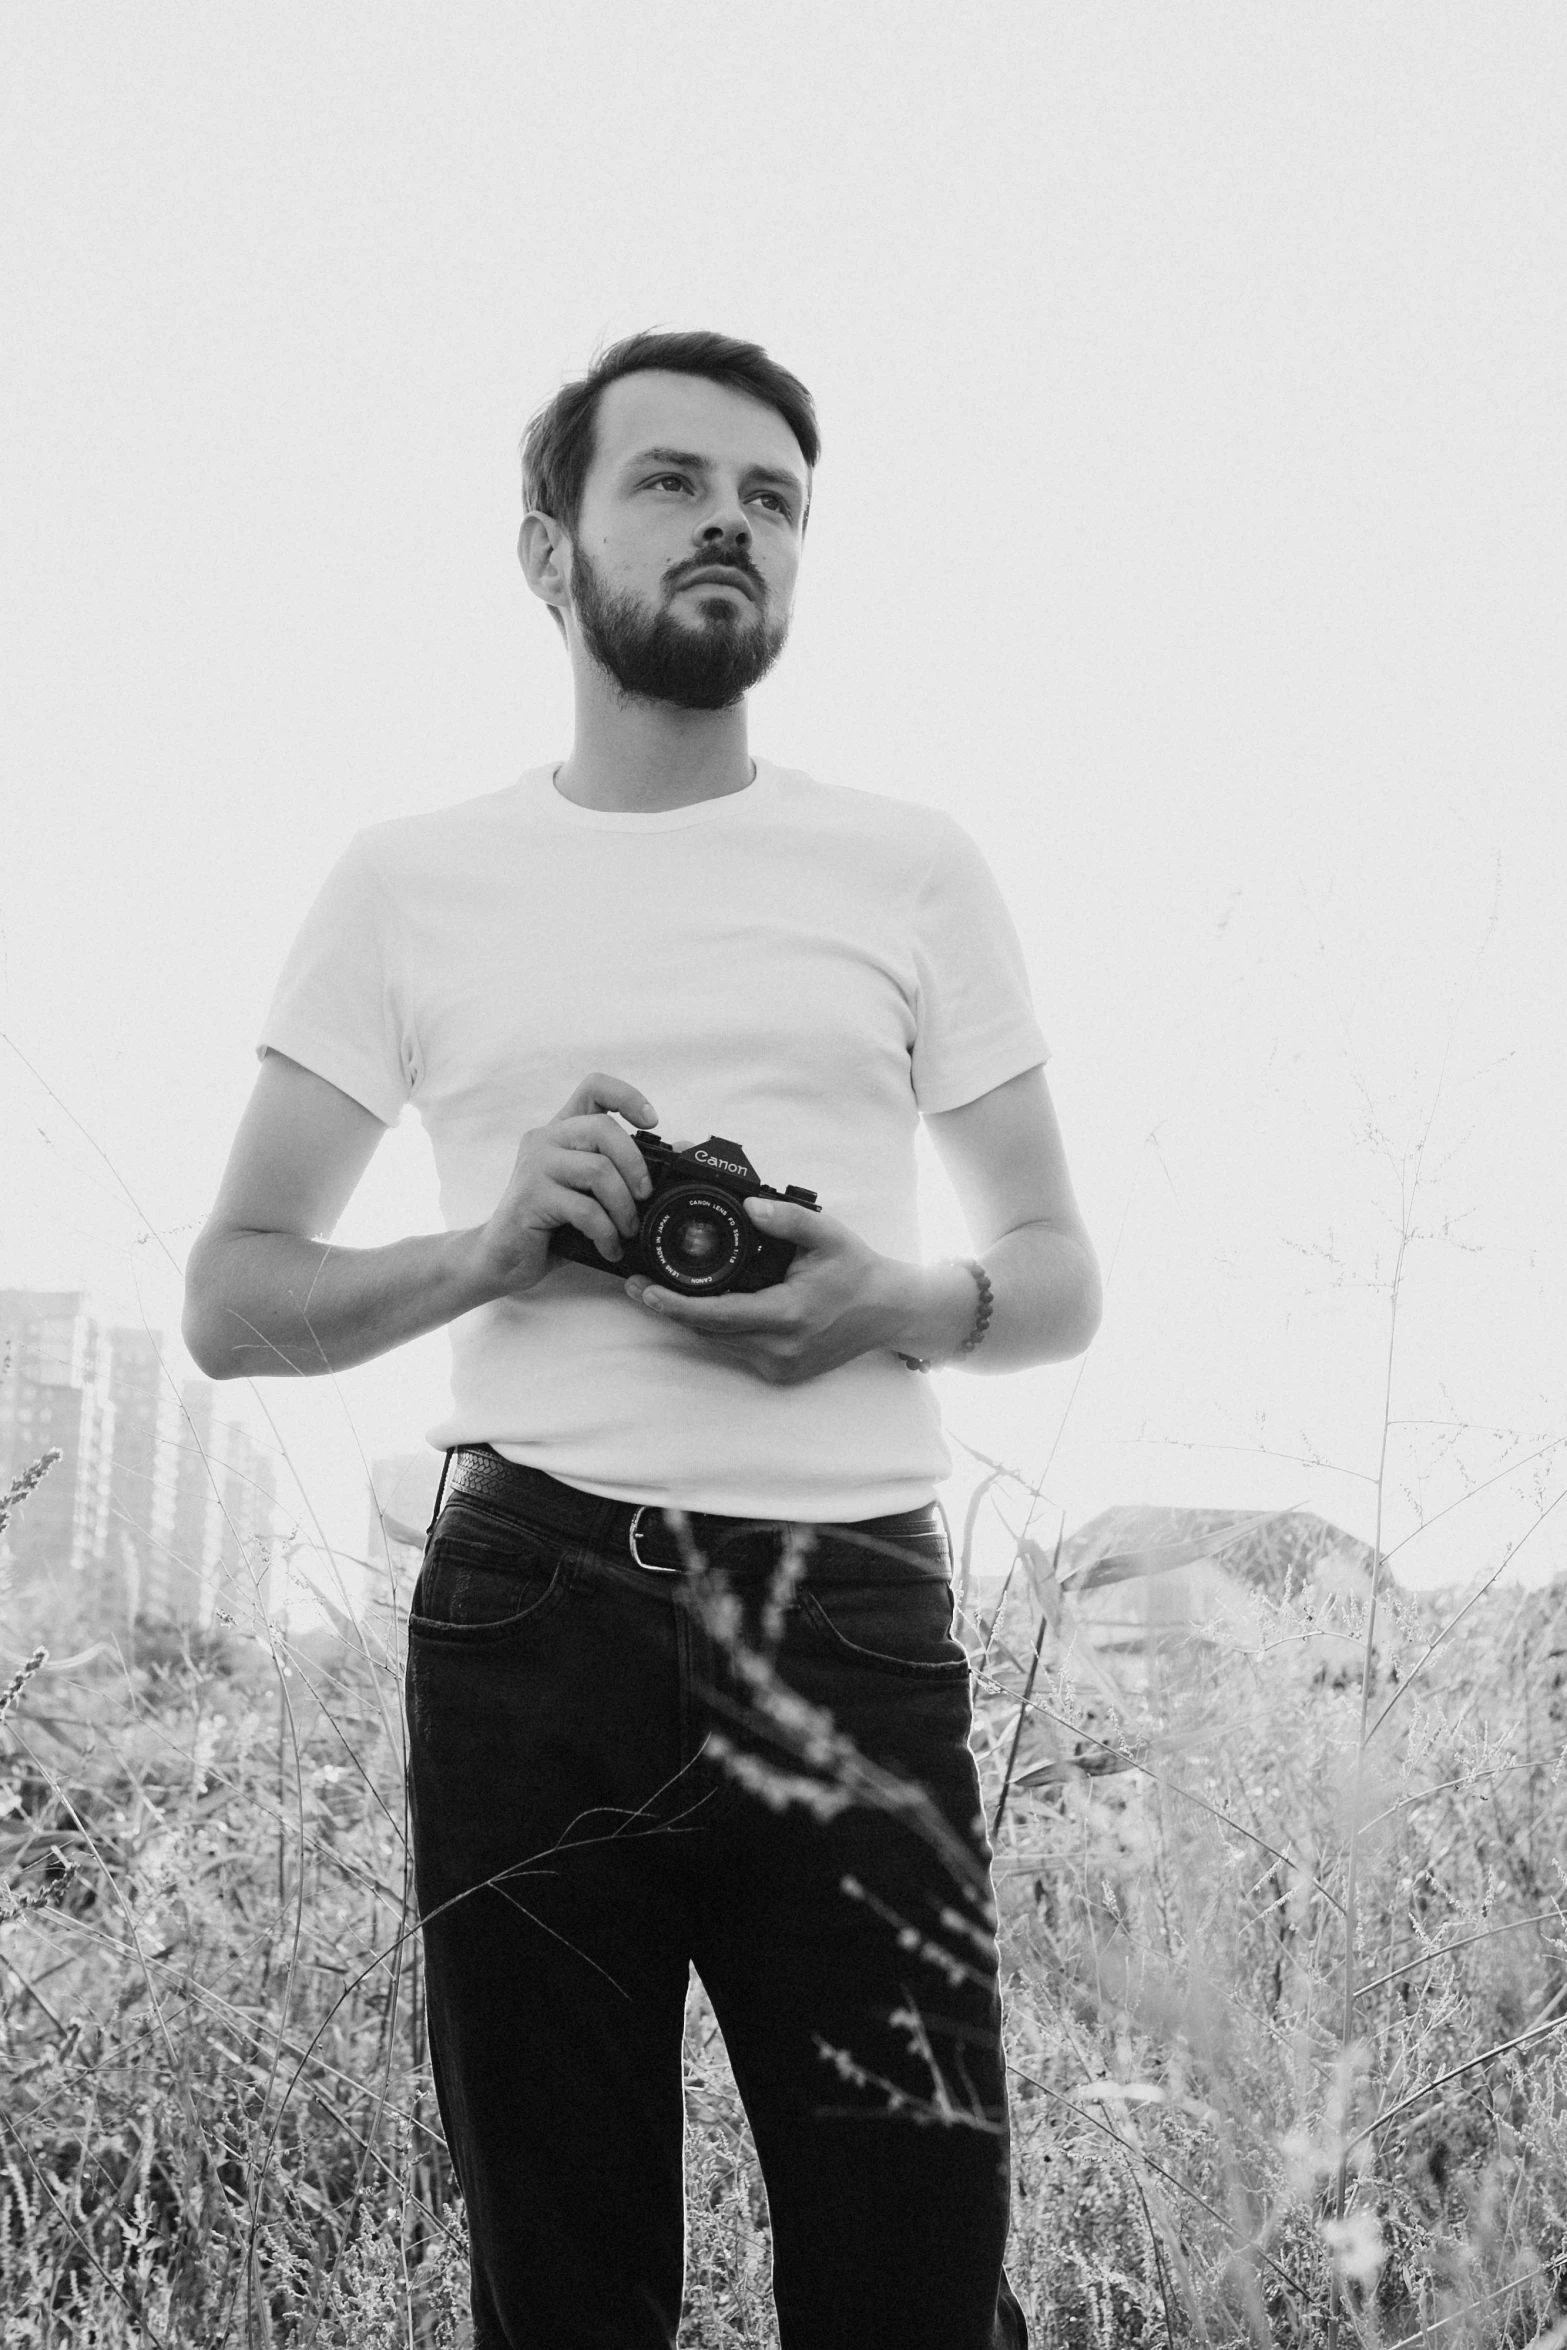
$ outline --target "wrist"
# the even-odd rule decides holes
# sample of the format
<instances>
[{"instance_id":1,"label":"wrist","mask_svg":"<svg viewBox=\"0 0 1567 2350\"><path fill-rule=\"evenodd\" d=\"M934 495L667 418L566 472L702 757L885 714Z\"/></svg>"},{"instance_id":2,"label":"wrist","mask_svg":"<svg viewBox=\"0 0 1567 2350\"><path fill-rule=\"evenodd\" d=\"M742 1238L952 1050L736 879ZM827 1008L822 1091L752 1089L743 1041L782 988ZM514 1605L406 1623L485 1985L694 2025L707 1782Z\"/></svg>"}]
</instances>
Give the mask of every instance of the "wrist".
<instances>
[{"instance_id":1,"label":"wrist","mask_svg":"<svg viewBox=\"0 0 1567 2350\"><path fill-rule=\"evenodd\" d=\"M454 1300L449 1311L452 1317L511 1293L515 1283L495 1248L486 1224L451 1233L446 1272Z\"/></svg>"},{"instance_id":2,"label":"wrist","mask_svg":"<svg viewBox=\"0 0 1567 2350\"><path fill-rule=\"evenodd\" d=\"M948 1361L957 1356L974 1328L976 1301L975 1282L963 1264L947 1261L929 1265L899 1265L895 1307L884 1344L899 1357L923 1363Z\"/></svg>"},{"instance_id":3,"label":"wrist","mask_svg":"<svg viewBox=\"0 0 1567 2350\"><path fill-rule=\"evenodd\" d=\"M939 1354L916 1355L900 1350L899 1359L907 1369L919 1373L929 1372L940 1363L956 1362L970 1355L982 1344L989 1330L994 1310L994 1293L986 1268L978 1259L947 1260L957 1270L969 1277L975 1291L973 1317L966 1334L954 1349L945 1349Z\"/></svg>"}]
</instances>

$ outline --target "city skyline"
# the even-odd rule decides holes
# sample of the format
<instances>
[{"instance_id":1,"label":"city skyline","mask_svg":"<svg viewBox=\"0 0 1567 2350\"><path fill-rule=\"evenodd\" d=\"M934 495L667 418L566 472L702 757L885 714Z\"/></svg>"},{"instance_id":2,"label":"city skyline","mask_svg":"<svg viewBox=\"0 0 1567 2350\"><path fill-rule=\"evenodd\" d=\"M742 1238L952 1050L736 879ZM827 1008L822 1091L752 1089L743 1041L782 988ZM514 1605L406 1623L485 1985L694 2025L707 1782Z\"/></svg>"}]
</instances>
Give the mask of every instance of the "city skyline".
<instances>
[{"instance_id":1,"label":"city skyline","mask_svg":"<svg viewBox=\"0 0 1567 2350\"><path fill-rule=\"evenodd\" d=\"M201 1631L223 1622L245 1627L269 1614L281 1596L278 1550L282 1535L276 1462L238 1418L218 1415L212 1381L175 1377L161 1331L104 1321L87 1289L40 1290L0 1288L0 1476L13 1477L54 1449L60 1457L0 1540L0 1563L8 1567L17 1593L89 1636L133 1634L139 1625L170 1625Z\"/></svg>"}]
</instances>

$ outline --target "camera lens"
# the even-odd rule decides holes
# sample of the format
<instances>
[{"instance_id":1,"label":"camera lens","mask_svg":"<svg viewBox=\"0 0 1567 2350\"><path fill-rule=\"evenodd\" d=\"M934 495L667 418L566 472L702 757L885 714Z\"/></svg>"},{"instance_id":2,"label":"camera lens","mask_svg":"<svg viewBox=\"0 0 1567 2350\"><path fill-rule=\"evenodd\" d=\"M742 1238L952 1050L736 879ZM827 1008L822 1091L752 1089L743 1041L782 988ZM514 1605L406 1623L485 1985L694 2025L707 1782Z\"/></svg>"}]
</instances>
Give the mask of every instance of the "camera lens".
<instances>
[{"instance_id":1,"label":"camera lens","mask_svg":"<svg viewBox=\"0 0 1567 2350\"><path fill-rule=\"evenodd\" d=\"M677 1221L665 1234L665 1244L670 1256L684 1268L694 1273L706 1273L719 1262L728 1244L729 1236L716 1220L697 1210Z\"/></svg>"},{"instance_id":2,"label":"camera lens","mask_svg":"<svg viewBox=\"0 0 1567 2350\"><path fill-rule=\"evenodd\" d=\"M689 1293L709 1293L727 1289L749 1254L750 1238L745 1217L735 1203L725 1196L707 1189L683 1187L659 1198L642 1232L643 1246L670 1287Z\"/></svg>"}]
</instances>

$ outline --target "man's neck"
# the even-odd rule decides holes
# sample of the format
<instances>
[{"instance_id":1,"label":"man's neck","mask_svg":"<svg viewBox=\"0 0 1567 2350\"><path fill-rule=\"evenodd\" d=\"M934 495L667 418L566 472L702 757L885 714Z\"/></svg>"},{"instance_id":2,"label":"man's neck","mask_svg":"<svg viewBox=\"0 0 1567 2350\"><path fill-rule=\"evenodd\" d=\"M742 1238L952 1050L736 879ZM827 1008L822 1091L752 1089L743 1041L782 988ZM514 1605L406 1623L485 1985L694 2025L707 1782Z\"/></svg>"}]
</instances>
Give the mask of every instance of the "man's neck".
<instances>
[{"instance_id":1,"label":"man's neck","mask_svg":"<svg viewBox=\"0 0 1567 2350\"><path fill-rule=\"evenodd\" d=\"M555 788L571 801L588 809L653 814L745 790L753 777L745 703L720 711L685 710L672 704L625 700L613 691L584 690L578 681L574 748L555 774Z\"/></svg>"}]
</instances>

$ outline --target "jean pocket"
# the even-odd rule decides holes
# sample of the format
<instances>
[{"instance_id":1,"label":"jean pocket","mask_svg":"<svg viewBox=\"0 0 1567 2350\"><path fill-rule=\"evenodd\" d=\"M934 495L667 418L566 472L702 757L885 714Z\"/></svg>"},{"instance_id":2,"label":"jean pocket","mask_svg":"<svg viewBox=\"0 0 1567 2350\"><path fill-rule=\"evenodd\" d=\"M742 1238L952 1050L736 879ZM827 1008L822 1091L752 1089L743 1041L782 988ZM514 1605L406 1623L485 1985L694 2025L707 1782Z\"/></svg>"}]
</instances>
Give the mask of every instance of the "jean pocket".
<instances>
[{"instance_id":1,"label":"jean pocket","mask_svg":"<svg viewBox=\"0 0 1567 2350\"><path fill-rule=\"evenodd\" d=\"M410 1604L410 1638L480 1646L515 1636L553 1610L564 1595L569 1577L569 1556L557 1539L547 1538L519 1522L481 1512L462 1499L446 1506L431 1533Z\"/></svg>"},{"instance_id":2,"label":"jean pocket","mask_svg":"<svg viewBox=\"0 0 1567 2350\"><path fill-rule=\"evenodd\" d=\"M964 1680L969 1670L967 1654L952 1634L953 1586L945 1577L922 1576L896 1582L802 1585L797 1594L798 1617L832 1650L868 1668L930 1682Z\"/></svg>"}]
</instances>

